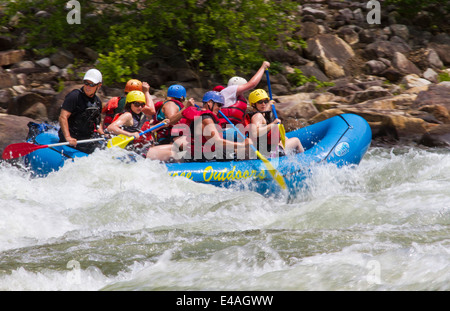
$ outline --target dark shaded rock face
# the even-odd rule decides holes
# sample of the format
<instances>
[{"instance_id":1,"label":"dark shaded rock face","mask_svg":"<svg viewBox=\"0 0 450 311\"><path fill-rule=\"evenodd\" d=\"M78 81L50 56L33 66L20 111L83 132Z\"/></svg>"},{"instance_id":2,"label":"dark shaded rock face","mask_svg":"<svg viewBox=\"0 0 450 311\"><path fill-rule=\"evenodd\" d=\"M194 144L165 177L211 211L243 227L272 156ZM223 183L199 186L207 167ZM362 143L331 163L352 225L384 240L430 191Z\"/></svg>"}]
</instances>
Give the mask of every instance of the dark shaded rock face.
<instances>
[{"instance_id":1,"label":"dark shaded rock face","mask_svg":"<svg viewBox=\"0 0 450 311\"><path fill-rule=\"evenodd\" d=\"M21 142L25 141L28 133L27 123L35 120L25 117L13 116L4 114L0 114L0 151L3 152L4 148L10 144L15 143Z\"/></svg>"},{"instance_id":2,"label":"dark shaded rock face","mask_svg":"<svg viewBox=\"0 0 450 311\"><path fill-rule=\"evenodd\" d=\"M423 136L419 143L426 146L433 147L449 147L450 149L450 124L443 124L445 125L440 125L430 130L425 134Z\"/></svg>"},{"instance_id":3,"label":"dark shaded rock face","mask_svg":"<svg viewBox=\"0 0 450 311\"><path fill-rule=\"evenodd\" d=\"M425 91L419 92L417 98L414 103L413 108L419 109L425 106L440 105L444 107L448 111L450 111L450 82L444 83L436 85L432 85Z\"/></svg>"}]
</instances>

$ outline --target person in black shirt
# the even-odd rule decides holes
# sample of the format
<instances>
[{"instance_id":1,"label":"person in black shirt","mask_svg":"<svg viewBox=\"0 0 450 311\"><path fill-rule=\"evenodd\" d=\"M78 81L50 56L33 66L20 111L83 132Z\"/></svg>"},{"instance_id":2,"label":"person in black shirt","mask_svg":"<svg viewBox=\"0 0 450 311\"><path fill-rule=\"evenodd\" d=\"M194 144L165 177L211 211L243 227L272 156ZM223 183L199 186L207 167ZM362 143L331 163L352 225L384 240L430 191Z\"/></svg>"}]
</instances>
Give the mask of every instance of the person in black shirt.
<instances>
[{"instance_id":1,"label":"person in black shirt","mask_svg":"<svg viewBox=\"0 0 450 311\"><path fill-rule=\"evenodd\" d=\"M67 94L61 108L59 119L60 127L59 133L60 142L69 142L70 146L81 151L89 154L93 152L96 148L101 146L103 142L84 143L78 145L76 141L92 138L101 120L102 103L96 93L100 88L102 84L102 73L96 69L89 69L86 73L83 79L84 86L80 89L76 89ZM98 134L104 134L102 129L98 128Z\"/></svg>"}]
</instances>

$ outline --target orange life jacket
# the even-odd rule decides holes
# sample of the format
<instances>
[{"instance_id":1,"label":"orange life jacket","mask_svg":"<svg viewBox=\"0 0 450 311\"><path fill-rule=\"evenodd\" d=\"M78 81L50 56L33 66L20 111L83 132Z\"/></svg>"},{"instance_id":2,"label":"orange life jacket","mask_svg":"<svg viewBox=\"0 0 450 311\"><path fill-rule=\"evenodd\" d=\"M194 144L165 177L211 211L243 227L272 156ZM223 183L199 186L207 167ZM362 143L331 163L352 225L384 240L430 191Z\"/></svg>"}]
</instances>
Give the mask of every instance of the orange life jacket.
<instances>
[{"instance_id":1,"label":"orange life jacket","mask_svg":"<svg viewBox=\"0 0 450 311\"><path fill-rule=\"evenodd\" d=\"M123 112L123 107L119 107L119 101L125 97L112 97L103 108L102 110L102 114L105 114L104 122L103 127L105 129L112 123L116 114Z\"/></svg>"}]
</instances>

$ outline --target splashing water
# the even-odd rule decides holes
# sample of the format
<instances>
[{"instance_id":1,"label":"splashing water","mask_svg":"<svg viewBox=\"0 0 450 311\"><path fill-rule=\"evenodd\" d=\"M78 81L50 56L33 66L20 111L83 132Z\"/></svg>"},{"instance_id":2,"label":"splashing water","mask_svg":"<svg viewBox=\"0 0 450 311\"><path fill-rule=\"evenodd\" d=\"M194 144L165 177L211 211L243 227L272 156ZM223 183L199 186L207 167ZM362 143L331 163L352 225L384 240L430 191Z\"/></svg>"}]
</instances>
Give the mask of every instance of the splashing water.
<instances>
[{"instance_id":1,"label":"splashing water","mask_svg":"<svg viewBox=\"0 0 450 311\"><path fill-rule=\"evenodd\" d=\"M447 149L425 150L413 148L371 148L359 166L339 168L329 165L314 168L303 189L292 202L264 197L251 191L237 191L199 184L180 177L169 177L164 165L140 158L135 164L118 161L105 152L97 152L89 157L81 158L44 178L31 178L28 173L5 162L0 163L0 290L450 290L450 154Z\"/></svg>"}]
</instances>

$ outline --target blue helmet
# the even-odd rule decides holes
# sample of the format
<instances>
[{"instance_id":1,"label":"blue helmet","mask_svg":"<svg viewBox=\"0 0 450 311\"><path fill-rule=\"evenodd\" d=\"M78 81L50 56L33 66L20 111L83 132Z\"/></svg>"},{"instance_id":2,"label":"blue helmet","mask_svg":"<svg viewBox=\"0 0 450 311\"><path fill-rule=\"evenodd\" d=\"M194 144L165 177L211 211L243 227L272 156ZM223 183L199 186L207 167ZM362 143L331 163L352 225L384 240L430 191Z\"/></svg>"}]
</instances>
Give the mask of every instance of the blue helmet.
<instances>
[{"instance_id":1,"label":"blue helmet","mask_svg":"<svg viewBox=\"0 0 450 311\"><path fill-rule=\"evenodd\" d=\"M219 92L215 91L209 91L205 93L203 97L202 102L205 103L211 100L215 103L220 103L218 104L224 105L225 104L225 100L223 95Z\"/></svg>"},{"instance_id":2,"label":"blue helmet","mask_svg":"<svg viewBox=\"0 0 450 311\"><path fill-rule=\"evenodd\" d=\"M175 84L170 86L167 91L167 95L168 97L172 97L178 99L182 98L186 98L186 90L183 86Z\"/></svg>"}]
</instances>

